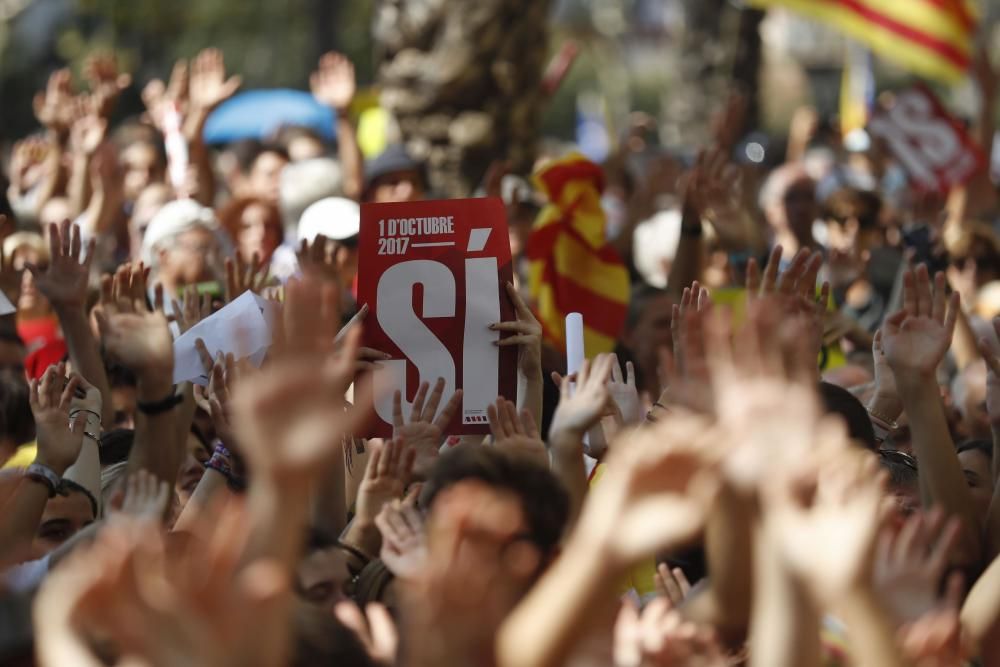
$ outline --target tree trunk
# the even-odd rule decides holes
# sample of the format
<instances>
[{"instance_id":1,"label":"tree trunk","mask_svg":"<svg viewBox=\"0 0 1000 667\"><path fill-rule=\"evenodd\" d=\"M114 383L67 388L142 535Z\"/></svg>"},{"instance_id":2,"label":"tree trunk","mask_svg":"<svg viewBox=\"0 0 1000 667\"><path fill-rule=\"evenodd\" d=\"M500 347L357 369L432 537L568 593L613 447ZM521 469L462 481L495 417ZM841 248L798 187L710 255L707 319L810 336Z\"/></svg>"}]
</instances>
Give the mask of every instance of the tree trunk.
<instances>
[{"instance_id":1,"label":"tree trunk","mask_svg":"<svg viewBox=\"0 0 1000 667\"><path fill-rule=\"evenodd\" d=\"M531 167L544 98L539 87L547 53L547 28L550 0L381 0L375 8L375 36L382 105L395 117L410 154L426 162L432 189L443 197L466 197L478 186L490 163L497 158L509 161L514 171L527 171Z\"/></svg>"}]
</instances>

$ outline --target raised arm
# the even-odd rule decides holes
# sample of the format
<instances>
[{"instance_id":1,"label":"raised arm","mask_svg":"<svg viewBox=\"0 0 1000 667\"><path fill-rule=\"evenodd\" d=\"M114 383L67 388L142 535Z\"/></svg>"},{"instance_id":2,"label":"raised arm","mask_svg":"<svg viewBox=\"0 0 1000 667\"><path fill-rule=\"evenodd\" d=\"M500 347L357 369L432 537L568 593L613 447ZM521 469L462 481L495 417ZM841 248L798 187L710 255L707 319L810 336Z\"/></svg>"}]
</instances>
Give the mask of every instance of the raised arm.
<instances>
[{"instance_id":1,"label":"raised arm","mask_svg":"<svg viewBox=\"0 0 1000 667\"><path fill-rule=\"evenodd\" d=\"M588 619L598 610L616 606L616 587L630 566L654 554L685 545L698 536L716 494L718 481L705 444L717 434L700 418L676 417L654 428L628 433L609 456L607 472L588 499L576 527L566 543L561 556L506 619L497 636L496 651L497 664L503 667L551 667L564 664Z\"/></svg>"},{"instance_id":2,"label":"raised arm","mask_svg":"<svg viewBox=\"0 0 1000 667\"><path fill-rule=\"evenodd\" d=\"M33 265L26 266L34 275L38 288L53 306L59 320L74 370L84 377L100 394L102 409L101 424L113 424L113 410L109 383L99 346L87 319L86 304L95 244L92 240L83 251L80 229L67 220L58 225L51 225L49 231L50 261L48 267L43 270Z\"/></svg>"},{"instance_id":3,"label":"raised arm","mask_svg":"<svg viewBox=\"0 0 1000 667\"><path fill-rule=\"evenodd\" d=\"M310 76L310 85L313 96L321 103L331 108L335 113L338 156L343 173L343 192L345 197L356 200L361 198L364 180L364 164L354 125L350 116L350 108L356 92L355 66L346 56L331 51L320 58L318 69Z\"/></svg>"},{"instance_id":4,"label":"raised arm","mask_svg":"<svg viewBox=\"0 0 1000 667\"><path fill-rule=\"evenodd\" d=\"M40 381L31 380L29 395L32 413L35 418L38 450L35 461L28 469L13 495L5 504L5 520L0 522L0 560L22 556L25 549L31 544L49 498L55 495L58 484L65 473L78 459L82 446L84 422L82 417L75 420L70 429L70 406L79 382L78 378L65 382L65 364L58 364L48 368Z\"/></svg>"},{"instance_id":5,"label":"raised arm","mask_svg":"<svg viewBox=\"0 0 1000 667\"><path fill-rule=\"evenodd\" d=\"M944 274L935 275L933 291L927 267L921 266L904 276L903 309L888 318L882 328L882 342L887 360L892 370L903 407L910 421L914 451L919 463L919 482L922 499L925 507L940 506L947 514L961 517L963 524L961 539L953 557L953 563L970 567L979 563L982 551L982 518L978 516L951 438L936 378L936 372L950 345L955 326L959 304L958 294L946 297Z\"/></svg>"},{"instance_id":6,"label":"raised arm","mask_svg":"<svg viewBox=\"0 0 1000 667\"><path fill-rule=\"evenodd\" d=\"M183 451L178 444L176 435L175 412L181 400L175 396L172 377L174 366L173 341L166 318L160 311L149 311L145 298L129 298L122 296L113 303L105 303L97 315L98 325L108 354L117 361L134 372L137 378L137 405L135 443L129 456L129 471L145 469L173 487L178 473Z\"/></svg>"}]
</instances>

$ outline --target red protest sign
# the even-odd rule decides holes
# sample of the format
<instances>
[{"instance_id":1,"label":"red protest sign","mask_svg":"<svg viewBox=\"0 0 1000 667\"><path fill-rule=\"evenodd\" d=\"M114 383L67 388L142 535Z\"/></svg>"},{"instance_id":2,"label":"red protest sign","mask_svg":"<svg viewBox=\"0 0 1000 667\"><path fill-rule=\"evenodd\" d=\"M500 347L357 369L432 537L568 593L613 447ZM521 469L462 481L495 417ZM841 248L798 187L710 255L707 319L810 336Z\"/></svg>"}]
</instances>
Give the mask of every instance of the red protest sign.
<instances>
[{"instance_id":1,"label":"red protest sign","mask_svg":"<svg viewBox=\"0 0 1000 667\"><path fill-rule=\"evenodd\" d=\"M983 167L984 158L977 145L961 125L951 116L928 88L919 85L896 94L893 103L886 108L881 108L873 115L868 128L873 137L883 139L908 173L913 183L918 189L945 192L952 187L967 182L977 170Z\"/></svg>"},{"instance_id":2,"label":"red protest sign","mask_svg":"<svg viewBox=\"0 0 1000 667\"><path fill-rule=\"evenodd\" d=\"M375 372L371 383L359 388L358 402L374 405L375 418L369 437L391 436L393 392L401 391L404 418L410 418L410 405L421 382L435 383L439 377L446 380L442 406L457 388L463 389L463 402L446 435L489 433L485 409L500 395L515 400L517 353L513 347L497 347L498 333L487 328L492 323L516 318L504 285L513 279L505 208L499 197L362 205L360 229L358 302L368 304L370 312L364 323L364 345L391 355Z\"/></svg>"}]
</instances>

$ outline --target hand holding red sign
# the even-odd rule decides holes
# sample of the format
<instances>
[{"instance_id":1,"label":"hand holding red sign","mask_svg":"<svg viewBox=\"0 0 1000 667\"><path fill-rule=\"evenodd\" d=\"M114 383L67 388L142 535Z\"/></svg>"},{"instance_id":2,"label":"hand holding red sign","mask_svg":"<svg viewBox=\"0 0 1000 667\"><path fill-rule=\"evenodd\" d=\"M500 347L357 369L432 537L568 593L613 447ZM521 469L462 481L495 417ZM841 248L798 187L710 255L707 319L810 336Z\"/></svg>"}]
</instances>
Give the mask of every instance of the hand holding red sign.
<instances>
[{"instance_id":1,"label":"hand holding red sign","mask_svg":"<svg viewBox=\"0 0 1000 667\"><path fill-rule=\"evenodd\" d=\"M869 124L869 131L875 137L885 140L893 154L902 164L918 189L946 192L952 187L966 183L983 164L983 157L978 147L961 125L952 118L927 87L917 86L897 94L890 108L877 110Z\"/></svg>"},{"instance_id":2,"label":"hand holding red sign","mask_svg":"<svg viewBox=\"0 0 1000 667\"><path fill-rule=\"evenodd\" d=\"M395 392L400 392L399 414L412 414L422 383L435 383L435 393L448 397L463 389L457 411L441 435L488 434L487 408L499 394L513 399L516 389L516 349L495 344L501 334L489 325L514 319L516 313L503 287L513 279L504 205L496 198L380 204L367 204L362 207L359 247L359 302L367 304L371 311L365 322L364 345L387 353L390 358L379 362L371 386L361 389L360 401L374 402L376 419L368 435L386 437L393 433Z\"/></svg>"}]
</instances>

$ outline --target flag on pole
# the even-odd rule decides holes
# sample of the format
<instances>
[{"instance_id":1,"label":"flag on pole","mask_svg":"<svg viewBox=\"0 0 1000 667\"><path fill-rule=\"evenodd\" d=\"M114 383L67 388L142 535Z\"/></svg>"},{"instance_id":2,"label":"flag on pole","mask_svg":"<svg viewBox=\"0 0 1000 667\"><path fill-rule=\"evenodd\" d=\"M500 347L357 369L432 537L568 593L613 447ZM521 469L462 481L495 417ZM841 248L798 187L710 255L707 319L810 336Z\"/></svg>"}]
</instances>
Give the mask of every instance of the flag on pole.
<instances>
[{"instance_id":1,"label":"flag on pole","mask_svg":"<svg viewBox=\"0 0 1000 667\"><path fill-rule=\"evenodd\" d=\"M529 290L535 301L545 337L560 349L565 348L565 315L571 312L581 312L584 324L584 343L588 356L612 351L625 321L630 286L628 272L618 254L605 238L606 219L600 201L605 179L601 168L577 152L542 167L535 177L536 186L547 196L549 202L539 213L526 249L529 266Z\"/></svg>"},{"instance_id":2,"label":"flag on pole","mask_svg":"<svg viewBox=\"0 0 1000 667\"><path fill-rule=\"evenodd\" d=\"M847 137L851 132L864 129L868 122L875 100L875 84L871 59L871 51L855 43L849 43L846 48L845 59L840 96L840 120L842 137Z\"/></svg>"},{"instance_id":3,"label":"flag on pole","mask_svg":"<svg viewBox=\"0 0 1000 667\"><path fill-rule=\"evenodd\" d=\"M760 7L783 7L828 23L866 44L875 52L926 78L953 82L963 77L970 65L977 20L975 7L970 0L749 0L750 4Z\"/></svg>"}]
</instances>

